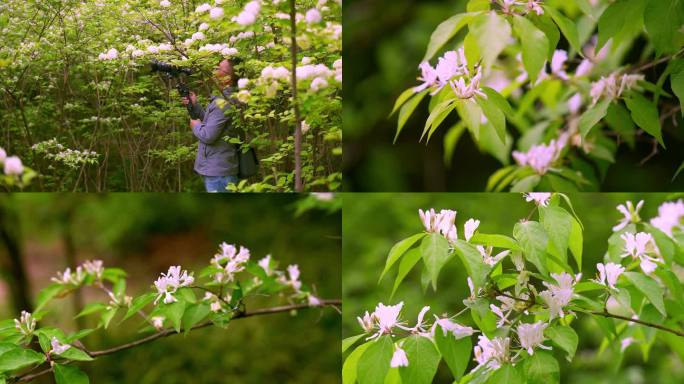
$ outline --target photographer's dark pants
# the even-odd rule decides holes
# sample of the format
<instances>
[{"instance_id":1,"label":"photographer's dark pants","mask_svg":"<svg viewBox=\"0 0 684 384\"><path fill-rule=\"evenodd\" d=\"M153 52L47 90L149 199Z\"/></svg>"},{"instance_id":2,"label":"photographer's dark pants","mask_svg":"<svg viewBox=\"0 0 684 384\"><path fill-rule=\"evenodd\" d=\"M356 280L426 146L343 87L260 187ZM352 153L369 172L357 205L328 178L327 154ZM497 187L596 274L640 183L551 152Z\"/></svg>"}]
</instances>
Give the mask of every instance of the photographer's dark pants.
<instances>
[{"instance_id":1,"label":"photographer's dark pants","mask_svg":"<svg viewBox=\"0 0 684 384\"><path fill-rule=\"evenodd\" d=\"M227 188L228 184L238 184L238 176L202 176L205 186L206 191L212 193L225 193L230 192Z\"/></svg>"}]
</instances>

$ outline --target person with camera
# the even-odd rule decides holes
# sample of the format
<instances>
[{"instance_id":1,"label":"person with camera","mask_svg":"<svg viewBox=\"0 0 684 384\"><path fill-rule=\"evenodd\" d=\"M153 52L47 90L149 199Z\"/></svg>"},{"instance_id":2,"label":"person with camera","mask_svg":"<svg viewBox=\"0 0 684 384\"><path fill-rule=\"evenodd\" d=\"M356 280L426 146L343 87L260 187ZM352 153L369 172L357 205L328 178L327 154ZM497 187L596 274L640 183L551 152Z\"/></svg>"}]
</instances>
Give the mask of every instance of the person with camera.
<instances>
[{"instance_id":1,"label":"person with camera","mask_svg":"<svg viewBox=\"0 0 684 384\"><path fill-rule=\"evenodd\" d=\"M198 151L193 169L203 178L206 192L228 192L228 184L237 184L239 171L238 147L234 144L227 142L223 137L230 136L237 136L236 129L230 116L230 108L237 108L233 97L237 80L234 67L234 62L228 59L222 59L214 70L214 81L222 88L223 96L212 96L210 103L205 110L199 103L195 93L191 92L187 97L182 97L182 104L191 106L191 116L190 127L194 135L199 141ZM199 117L199 119L192 118L192 116Z\"/></svg>"}]
</instances>

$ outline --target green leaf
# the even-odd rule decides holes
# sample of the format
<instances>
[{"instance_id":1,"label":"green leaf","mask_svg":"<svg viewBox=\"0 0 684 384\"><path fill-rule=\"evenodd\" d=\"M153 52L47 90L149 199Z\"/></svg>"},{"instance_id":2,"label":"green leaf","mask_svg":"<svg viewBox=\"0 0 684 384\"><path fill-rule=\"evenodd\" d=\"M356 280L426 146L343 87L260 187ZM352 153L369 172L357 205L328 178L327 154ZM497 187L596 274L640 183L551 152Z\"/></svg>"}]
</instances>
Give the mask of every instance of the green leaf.
<instances>
[{"instance_id":1,"label":"green leaf","mask_svg":"<svg viewBox=\"0 0 684 384\"><path fill-rule=\"evenodd\" d=\"M560 40L560 36L561 34L556 24L547 13L541 15L531 14L533 15L528 14L526 17L533 22L535 26L543 32L546 36L548 40L549 44L548 48L547 59L551 59L555 51L556 46Z\"/></svg>"},{"instance_id":2,"label":"green leaf","mask_svg":"<svg viewBox=\"0 0 684 384\"><path fill-rule=\"evenodd\" d=\"M472 348L472 342L470 337L464 337L460 339L456 339L452 333L443 331L438 325L435 331L435 342L439 351L450 370L455 380L459 380L463 375L470 360Z\"/></svg>"},{"instance_id":3,"label":"green leaf","mask_svg":"<svg viewBox=\"0 0 684 384\"><path fill-rule=\"evenodd\" d=\"M559 383L560 377L558 362L553 357L550 353L537 350L535 354L524 360L524 369L527 379L527 384L548 384Z\"/></svg>"},{"instance_id":4,"label":"green leaf","mask_svg":"<svg viewBox=\"0 0 684 384\"><path fill-rule=\"evenodd\" d=\"M126 320L135 314L142 309L147 305L153 301L157 294L153 292L149 292L135 298L132 302L126 314L122 320L122 322Z\"/></svg>"},{"instance_id":5,"label":"green leaf","mask_svg":"<svg viewBox=\"0 0 684 384\"><path fill-rule=\"evenodd\" d=\"M469 24L469 32L468 37L473 36L474 40L481 49L482 64L486 72L496 60L498 56L507 45L511 35L511 28L505 18L493 11L486 14L482 14L474 18ZM469 64L473 65L477 60L472 61L468 58Z\"/></svg>"},{"instance_id":6,"label":"green leaf","mask_svg":"<svg viewBox=\"0 0 684 384\"><path fill-rule=\"evenodd\" d=\"M390 368L390 363L394 350L394 345L391 336L384 335L369 344L371 344L365 351L358 361L358 365L357 376L359 384L383 384L385 378Z\"/></svg>"},{"instance_id":7,"label":"green leaf","mask_svg":"<svg viewBox=\"0 0 684 384\"><path fill-rule=\"evenodd\" d=\"M579 129L581 134L583 138L586 137L589 132L597 123L603 119L606 114L611 101L610 99L605 98L601 100L595 105L586 110L581 116L579 122Z\"/></svg>"},{"instance_id":8,"label":"green leaf","mask_svg":"<svg viewBox=\"0 0 684 384\"><path fill-rule=\"evenodd\" d=\"M466 125L475 141L479 141L479 130L481 123L482 111L478 104L473 100L467 99L465 100L458 100L455 104L458 112L462 120Z\"/></svg>"},{"instance_id":9,"label":"green leaf","mask_svg":"<svg viewBox=\"0 0 684 384\"><path fill-rule=\"evenodd\" d=\"M549 338L557 345L567 352L567 360L572 361L576 351L578 343L578 336L574 330L571 327L562 325L556 325L545 330L545 335Z\"/></svg>"},{"instance_id":10,"label":"green leaf","mask_svg":"<svg viewBox=\"0 0 684 384\"><path fill-rule=\"evenodd\" d=\"M53 368L54 372L54 376L57 384L88 384L89 382L88 376L82 371L79 368L72 365L66 365L56 364Z\"/></svg>"},{"instance_id":11,"label":"green leaf","mask_svg":"<svg viewBox=\"0 0 684 384\"><path fill-rule=\"evenodd\" d=\"M623 274L637 289L643 293L646 297L658 310L663 316L667 316L664 303L663 301L664 293L663 289L659 286L657 282L651 278L644 275L644 274L636 272L624 272Z\"/></svg>"},{"instance_id":12,"label":"green leaf","mask_svg":"<svg viewBox=\"0 0 684 384\"><path fill-rule=\"evenodd\" d=\"M581 225L577 219L573 218L572 223L569 240L569 247L573 255L578 267L578 271L582 270L583 241L583 234Z\"/></svg>"},{"instance_id":13,"label":"green leaf","mask_svg":"<svg viewBox=\"0 0 684 384\"><path fill-rule=\"evenodd\" d=\"M517 368L511 364L505 364L495 371L493 373L486 381L487 384L523 384L526 382L522 375Z\"/></svg>"},{"instance_id":14,"label":"green leaf","mask_svg":"<svg viewBox=\"0 0 684 384\"><path fill-rule=\"evenodd\" d=\"M390 298L393 297L397 289L403 280L406 276L418 262L421 258L421 253L420 248L413 248L407 251L405 255L401 260Z\"/></svg>"},{"instance_id":15,"label":"green leaf","mask_svg":"<svg viewBox=\"0 0 684 384\"><path fill-rule=\"evenodd\" d=\"M443 46L461 30L469 22L474 18L472 17L479 15L479 13L460 13L440 23L431 35L423 61L429 61L435 54L441 50Z\"/></svg>"},{"instance_id":16,"label":"green leaf","mask_svg":"<svg viewBox=\"0 0 684 384\"><path fill-rule=\"evenodd\" d=\"M645 28L649 35L651 43L654 45L657 55L659 56L665 53L674 53L681 45L681 33L680 29L684 21L684 1L676 0L652 0L647 2L643 15Z\"/></svg>"},{"instance_id":17,"label":"green leaf","mask_svg":"<svg viewBox=\"0 0 684 384\"><path fill-rule=\"evenodd\" d=\"M356 383L358 364L359 360L364 353L374 342L373 341L362 344L358 347L353 351L352 351L344 362L342 370L342 374L343 384L352 384Z\"/></svg>"},{"instance_id":18,"label":"green leaf","mask_svg":"<svg viewBox=\"0 0 684 384\"><path fill-rule=\"evenodd\" d=\"M342 349L341 353L344 353L347 349L353 345L360 339L365 336L367 335L365 333L345 338L342 342Z\"/></svg>"},{"instance_id":19,"label":"green leaf","mask_svg":"<svg viewBox=\"0 0 684 384\"><path fill-rule=\"evenodd\" d=\"M539 272L545 275L548 274L545 252L548 242L548 236L539 222L533 221L528 221L524 222L519 222L514 225L513 235L523 249L525 258L536 266Z\"/></svg>"},{"instance_id":20,"label":"green leaf","mask_svg":"<svg viewBox=\"0 0 684 384\"><path fill-rule=\"evenodd\" d=\"M522 61L531 83L535 83L537 78L545 63L547 55L549 43L545 34L541 31L531 22L522 16L513 15L513 28L521 43L522 47Z\"/></svg>"},{"instance_id":21,"label":"green leaf","mask_svg":"<svg viewBox=\"0 0 684 384\"><path fill-rule=\"evenodd\" d=\"M399 97L398 97L392 110L389 116L390 116L396 112L409 98L415 94L414 87L411 87L402 92Z\"/></svg>"},{"instance_id":22,"label":"green leaf","mask_svg":"<svg viewBox=\"0 0 684 384\"><path fill-rule=\"evenodd\" d=\"M394 140L395 143L403 127L407 121L418 105L429 91L429 89L426 89L412 96L401 108L399 112L398 124Z\"/></svg>"},{"instance_id":23,"label":"green leaf","mask_svg":"<svg viewBox=\"0 0 684 384\"><path fill-rule=\"evenodd\" d=\"M684 59L677 59L673 61L673 69L670 78L671 87L680 102L680 106L682 115L684 116Z\"/></svg>"},{"instance_id":24,"label":"green leaf","mask_svg":"<svg viewBox=\"0 0 684 384\"><path fill-rule=\"evenodd\" d=\"M176 332L180 332L181 326L181 321L187 304L183 301L177 301L177 302L166 304L162 307L161 312L173 325Z\"/></svg>"},{"instance_id":25,"label":"green leaf","mask_svg":"<svg viewBox=\"0 0 684 384\"><path fill-rule=\"evenodd\" d=\"M182 318L182 324L185 331L185 335L189 334L193 326L197 324L201 321L205 319L210 312L210 307L207 303L203 302L198 303L190 304L186 306L185 311Z\"/></svg>"},{"instance_id":26,"label":"green leaf","mask_svg":"<svg viewBox=\"0 0 684 384\"><path fill-rule=\"evenodd\" d=\"M613 47L617 47L625 39L640 32L643 25L643 16L645 4L645 0L617 0L608 6L601 15L598 22L598 41L596 51L602 48L607 41L611 38L613 39ZM629 19L629 23L624 21Z\"/></svg>"},{"instance_id":27,"label":"green leaf","mask_svg":"<svg viewBox=\"0 0 684 384\"><path fill-rule=\"evenodd\" d=\"M607 111L607 114L605 120L612 129L616 131L625 142L633 149L635 144L635 137L636 129L628 111L619 103L611 103Z\"/></svg>"},{"instance_id":28,"label":"green leaf","mask_svg":"<svg viewBox=\"0 0 684 384\"><path fill-rule=\"evenodd\" d=\"M421 242L421 254L432 283L433 289L436 289L437 282L439 273L442 268L451 257L449 253L449 243L443 236L437 233L431 233L424 237Z\"/></svg>"},{"instance_id":29,"label":"green leaf","mask_svg":"<svg viewBox=\"0 0 684 384\"><path fill-rule=\"evenodd\" d=\"M656 105L649 101L642 95L633 91L630 96L624 100L631 113L632 118L637 125L652 136L657 139L661 146L665 147L662 137L658 111Z\"/></svg>"},{"instance_id":30,"label":"green leaf","mask_svg":"<svg viewBox=\"0 0 684 384\"><path fill-rule=\"evenodd\" d=\"M428 384L432 383L433 378L436 373L440 359L440 355L432 341L428 338L416 334L405 339L404 343L402 347L405 350L409 364L407 367L400 367L399 372L403 383Z\"/></svg>"},{"instance_id":31,"label":"green leaf","mask_svg":"<svg viewBox=\"0 0 684 384\"><path fill-rule=\"evenodd\" d=\"M103 303L96 302L94 303L87 304L79 314L74 317L77 318L98 312L102 311L102 310L106 309L107 305Z\"/></svg>"},{"instance_id":32,"label":"green leaf","mask_svg":"<svg viewBox=\"0 0 684 384\"><path fill-rule=\"evenodd\" d=\"M552 206L544 207L539 207L540 217L540 221L546 233L554 251L558 253L555 255L565 262L567 259L567 249L569 244L569 240L572 229L572 222L574 219L567 211L557 206Z\"/></svg>"},{"instance_id":33,"label":"green leaf","mask_svg":"<svg viewBox=\"0 0 684 384\"><path fill-rule=\"evenodd\" d=\"M112 307L104 312L103 314L102 312L100 324L101 325L106 329L107 329L111 321L116 314L119 308L117 307Z\"/></svg>"},{"instance_id":34,"label":"green leaf","mask_svg":"<svg viewBox=\"0 0 684 384\"><path fill-rule=\"evenodd\" d=\"M484 234L479 232L474 234L470 241L472 243L476 244L480 244L497 248L501 248L513 250L522 250L518 244L515 239L509 237L504 235L494 234Z\"/></svg>"},{"instance_id":35,"label":"green leaf","mask_svg":"<svg viewBox=\"0 0 684 384\"><path fill-rule=\"evenodd\" d=\"M464 265L468 274L472 279L476 289L485 286L487 278L491 268L486 264L485 264L481 255L475 246L465 241L458 239L453 245L456 254Z\"/></svg>"},{"instance_id":36,"label":"green leaf","mask_svg":"<svg viewBox=\"0 0 684 384\"><path fill-rule=\"evenodd\" d=\"M579 35L575 23L571 20L562 14L552 6L546 6L546 4L543 8L551 17L558 26L564 36L568 41L573 49L577 52L581 52L582 47L579 40Z\"/></svg>"},{"instance_id":37,"label":"green leaf","mask_svg":"<svg viewBox=\"0 0 684 384\"><path fill-rule=\"evenodd\" d=\"M41 310L50 300L56 296L62 291L63 287L61 284L52 284L47 287L41 290L38 294L36 302L36 306L35 311Z\"/></svg>"},{"instance_id":38,"label":"green leaf","mask_svg":"<svg viewBox=\"0 0 684 384\"><path fill-rule=\"evenodd\" d=\"M512 186L510 192L529 192L533 191L535 187L539 184L541 177L535 174L533 175L529 175L522 178L516 181Z\"/></svg>"},{"instance_id":39,"label":"green leaf","mask_svg":"<svg viewBox=\"0 0 684 384\"><path fill-rule=\"evenodd\" d=\"M481 108L483 113L489 122L491 123L495 130L499 139L500 139L503 144L506 140L506 125L504 113L498 108L496 104L492 101L487 98L476 96L475 98L478 104Z\"/></svg>"},{"instance_id":40,"label":"green leaf","mask_svg":"<svg viewBox=\"0 0 684 384\"><path fill-rule=\"evenodd\" d=\"M44 355L33 350L21 348L17 347L6 351L0 355L0 372L12 371L35 365L42 364L45 360L45 355Z\"/></svg>"},{"instance_id":41,"label":"green leaf","mask_svg":"<svg viewBox=\"0 0 684 384\"><path fill-rule=\"evenodd\" d=\"M62 353L58 355L63 358L76 361L90 361L95 360L85 352L73 346L68 349Z\"/></svg>"}]
</instances>

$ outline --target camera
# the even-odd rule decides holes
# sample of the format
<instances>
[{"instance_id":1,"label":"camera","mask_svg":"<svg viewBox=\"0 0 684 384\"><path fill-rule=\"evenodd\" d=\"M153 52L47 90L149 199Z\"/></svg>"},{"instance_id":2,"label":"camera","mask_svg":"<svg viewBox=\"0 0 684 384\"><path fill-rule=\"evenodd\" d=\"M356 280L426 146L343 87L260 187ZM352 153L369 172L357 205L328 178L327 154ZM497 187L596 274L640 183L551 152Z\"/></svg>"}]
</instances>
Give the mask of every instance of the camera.
<instances>
[{"instance_id":1,"label":"camera","mask_svg":"<svg viewBox=\"0 0 684 384\"><path fill-rule=\"evenodd\" d=\"M168 63L155 60L151 60L151 68L152 72L161 72L168 79L175 78L179 78L183 75L190 76L193 72L192 68L181 67ZM190 92L186 83L179 79L175 87L181 97L184 97L190 99ZM199 117L194 111L192 103L191 101L186 107L192 119L198 119Z\"/></svg>"}]
</instances>

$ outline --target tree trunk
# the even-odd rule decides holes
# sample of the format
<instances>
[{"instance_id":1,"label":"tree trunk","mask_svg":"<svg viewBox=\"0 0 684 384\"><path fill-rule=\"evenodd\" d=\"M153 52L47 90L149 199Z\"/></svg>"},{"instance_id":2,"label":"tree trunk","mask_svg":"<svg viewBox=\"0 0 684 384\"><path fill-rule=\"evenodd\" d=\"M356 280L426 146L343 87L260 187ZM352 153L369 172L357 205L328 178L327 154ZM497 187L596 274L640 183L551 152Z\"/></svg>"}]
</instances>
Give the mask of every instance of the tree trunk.
<instances>
[{"instance_id":1,"label":"tree trunk","mask_svg":"<svg viewBox=\"0 0 684 384\"><path fill-rule=\"evenodd\" d=\"M15 208L12 203L13 197L9 195L0 197L0 243L6 251L7 257L5 265L7 273L6 275L10 291L14 311L18 314L23 310L33 312L29 284L27 277L24 263L23 252L21 245L20 224Z\"/></svg>"}]
</instances>

